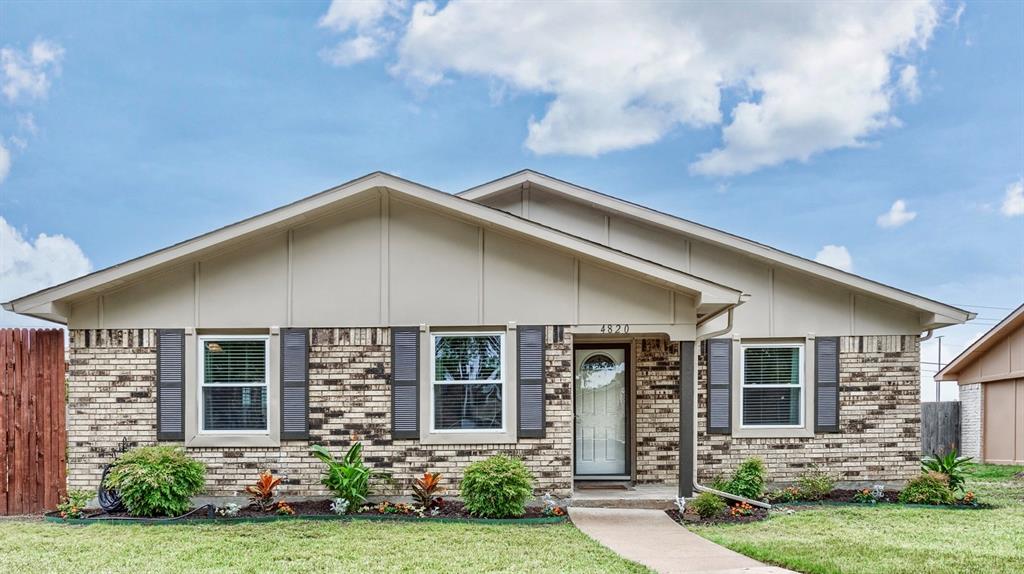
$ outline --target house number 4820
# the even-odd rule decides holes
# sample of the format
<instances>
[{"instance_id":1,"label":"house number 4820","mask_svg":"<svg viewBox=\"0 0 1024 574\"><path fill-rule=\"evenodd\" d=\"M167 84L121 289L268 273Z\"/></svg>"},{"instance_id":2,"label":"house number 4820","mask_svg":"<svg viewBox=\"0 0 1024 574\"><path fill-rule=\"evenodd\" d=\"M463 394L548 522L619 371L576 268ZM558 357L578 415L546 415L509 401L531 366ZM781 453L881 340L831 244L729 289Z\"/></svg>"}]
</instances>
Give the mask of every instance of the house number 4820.
<instances>
[{"instance_id":1,"label":"house number 4820","mask_svg":"<svg viewBox=\"0 0 1024 574\"><path fill-rule=\"evenodd\" d=\"M601 327L601 333L618 334L625 334L629 332L629 324L602 324Z\"/></svg>"}]
</instances>

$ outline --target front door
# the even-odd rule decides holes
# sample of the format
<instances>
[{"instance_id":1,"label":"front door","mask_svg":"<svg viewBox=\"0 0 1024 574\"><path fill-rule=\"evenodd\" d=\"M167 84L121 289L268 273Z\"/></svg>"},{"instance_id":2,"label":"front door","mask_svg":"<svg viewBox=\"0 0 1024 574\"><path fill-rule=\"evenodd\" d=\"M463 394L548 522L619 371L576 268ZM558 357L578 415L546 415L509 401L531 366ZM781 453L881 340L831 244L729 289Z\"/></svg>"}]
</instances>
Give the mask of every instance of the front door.
<instances>
[{"instance_id":1,"label":"front door","mask_svg":"<svg viewBox=\"0 0 1024 574\"><path fill-rule=\"evenodd\" d=\"M609 346L605 348L588 347L575 349L575 472L577 476L584 477L628 478L627 417L628 408L627 361L627 348Z\"/></svg>"}]
</instances>

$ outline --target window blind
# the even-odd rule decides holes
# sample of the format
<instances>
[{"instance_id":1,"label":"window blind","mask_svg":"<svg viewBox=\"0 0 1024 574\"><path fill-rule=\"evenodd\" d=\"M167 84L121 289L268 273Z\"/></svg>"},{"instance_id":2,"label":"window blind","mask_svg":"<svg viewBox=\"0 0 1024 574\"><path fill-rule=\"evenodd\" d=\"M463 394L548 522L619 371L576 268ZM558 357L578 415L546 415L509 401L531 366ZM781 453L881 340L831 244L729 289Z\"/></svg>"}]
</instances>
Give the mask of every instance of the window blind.
<instances>
[{"instance_id":1,"label":"window blind","mask_svg":"<svg viewBox=\"0 0 1024 574\"><path fill-rule=\"evenodd\" d=\"M267 430L267 341L263 339L227 339L207 338L202 341L203 378L202 382L203 430L209 431L252 430Z\"/></svg>"},{"instance_id":2,"label":"window blind","mask_svg":"<svg viewBox=\"0 0 1024 574\"><path fill-rule=\"evenodd\" d=\"M767 346L744 348L743 367L743 389L742 420L744 426L798 426L801 422L802 376L800 362L800 349L796 347Z\"/></svg>"},{"instance_id":3,"label":"window blind","mask_svg":"<svg viewBox=\"0 0 1024 574\"><path fill-rule=\"evenodd\" d=\"M503 416L503 353L504 335L500 334L435 335L433 339L434 345L432 375L434 430L484 429L489 430L502 429L504 425Z\"/></svg>"}]
</instances>

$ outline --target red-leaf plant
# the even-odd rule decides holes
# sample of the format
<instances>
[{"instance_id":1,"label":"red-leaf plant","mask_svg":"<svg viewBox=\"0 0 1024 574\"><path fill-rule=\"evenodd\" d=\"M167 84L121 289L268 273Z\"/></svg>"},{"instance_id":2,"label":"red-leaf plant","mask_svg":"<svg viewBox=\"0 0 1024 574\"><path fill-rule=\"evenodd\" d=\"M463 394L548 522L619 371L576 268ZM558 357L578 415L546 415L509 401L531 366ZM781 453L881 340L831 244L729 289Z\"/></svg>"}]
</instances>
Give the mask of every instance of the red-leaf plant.
<instances>
[{"instance_id":1,"label":"red-leaf plant","mask_svg":"<svg viewBox=\"0 0 1024 574\"><path fill-rule=\"evenodd\" d=\"M424 509L429 509L437 503L436 495L444 491L440 487L441 474L427 472L420 478L416 478L412 486L413 497L417 504Z\"/></svg>"},{"instance_id":2,"label":"red-leaf plant","mask_svg":"<svg viewBox=\"0 0 1024 574\"><path fill-rule=\"evenodd\" d=\"M253 496L250 497L251 507L257 510L264 511L268 511L274 508L275 504L275 495L274 490L281 482L281 478L274 476L269 470L261 472L259 478L254 485L247 486L244 490Z\"/></svg>"}]
</instances>

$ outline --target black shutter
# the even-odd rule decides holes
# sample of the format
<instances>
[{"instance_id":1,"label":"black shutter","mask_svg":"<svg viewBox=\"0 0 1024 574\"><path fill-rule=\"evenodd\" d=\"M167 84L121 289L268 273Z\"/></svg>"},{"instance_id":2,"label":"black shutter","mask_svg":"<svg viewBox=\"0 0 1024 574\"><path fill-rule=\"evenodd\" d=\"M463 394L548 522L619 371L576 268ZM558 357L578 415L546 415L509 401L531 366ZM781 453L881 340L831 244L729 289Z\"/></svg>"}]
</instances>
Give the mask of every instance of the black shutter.
<instances>
[{"instance_id":1,"label":"black shutter","mask_svg":"<svg viewBox=\"0 0 1024 574\"><path fill-rule=\"evenodd\" d=\"M519 326L517 330L517 378L518 400L517 409L519 438L543 438L545 434L545 326Z\"/></svg>"},{"instance_id":2,"label":"black shutter","mask_svg":"<svg viewBox=\"0 0 1024 574\"><path fill-rule=\"evenodd\" d=\"M309 334L307 329L298 329L290 328L281 330L280 338L281 358L281 440L303 440L309 438L308 414L309 410L308 399L308 341Z\"/></svg>"},{"instance_id":3,"label":"black shutter","mask_svg":"<svg viewBox=\"0 0 1024 574\"><path fill-rule=\"evenodd\" d=\"M420 332L418 327L393 327L391 331L392 335L392 354L391 358L392 378L391 392L392 410L392 435L394 439L419 439L419 391L420 367Z\"/></svg>"},{"instance_id":4,"label":"black shutter","mask_svg":"<svg viewBox=\"0 0 1024 574\"><path fill-rule=\"evenodd\" d=\"M732 409L731 400L732 378L732 339L708 339L707 344L707 368L708 390L707 417L707 430L709 434L731 434L731 413Z\"/></svg>"},{"instance_id":5,"label":"black shutter","mask_svg":"<svg viewBox=\"0 0 1024 574\"><path fill-rule=\"evenodd\" d=\"M817 337L815 341L815 432L828 432L833 433L840 432L839 423L839 337Z\"/></svg>"},{"instance_id":6,"label":"black shutter","mask_svg":"<svg viewBox=\"0 0 1024 574\"><path fill-rule=\"evenodd\" d=\"M185 365L185 334L183 329L159 329L157 333L157 441L184 441Z\"/></svg>"}]
</instances>

